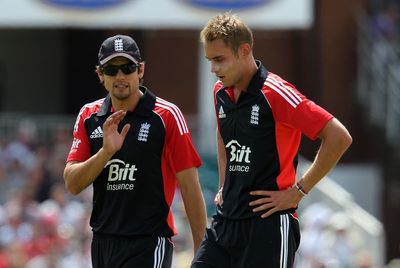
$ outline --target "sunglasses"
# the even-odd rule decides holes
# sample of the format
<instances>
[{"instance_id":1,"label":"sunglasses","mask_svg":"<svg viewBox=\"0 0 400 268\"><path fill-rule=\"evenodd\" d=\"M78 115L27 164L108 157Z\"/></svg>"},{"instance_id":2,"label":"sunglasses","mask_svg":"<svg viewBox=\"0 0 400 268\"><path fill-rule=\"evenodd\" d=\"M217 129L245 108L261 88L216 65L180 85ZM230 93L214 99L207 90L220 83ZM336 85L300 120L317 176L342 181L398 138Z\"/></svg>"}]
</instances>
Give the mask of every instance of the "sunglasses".
<instances>
[{"instance_id":1,"label":"sunglasses","mask_svg":"<svg viewBox=\"0 0 400 268\"><path fill-rule=\"evenodd\" d=\"M119 70L120 70L126 75L130 74L135 72L139 66L139 64L131 63L127 63L129 64L119 65L108 65L101 67L102 72L106 75L113 76L117 75L118 71Z\"/></svg>"}]
</instances>

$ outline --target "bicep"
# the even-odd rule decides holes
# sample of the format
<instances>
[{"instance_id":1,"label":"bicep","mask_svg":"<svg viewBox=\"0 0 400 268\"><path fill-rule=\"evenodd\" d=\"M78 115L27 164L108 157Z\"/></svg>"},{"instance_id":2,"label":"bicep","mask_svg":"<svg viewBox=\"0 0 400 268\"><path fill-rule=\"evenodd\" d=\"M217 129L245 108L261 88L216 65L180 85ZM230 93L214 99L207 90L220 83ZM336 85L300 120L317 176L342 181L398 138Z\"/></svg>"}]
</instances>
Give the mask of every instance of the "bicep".
<instances>
[{"instance_id":1,"label":"bicep","mask_svg":"<svg viewBox=\"0 0 400 268\"><path fill-rule=\"evenodd\" d=\"M329 137L340 137L344 135L348 134L348 132L344 125L338 120L335 118L330 119L325 125L319 132L317 136L321 139L323 140Z\"/></svg>"},{"instance_id":2,"label":"bicep","mask_svg":"<svg viewBox=\"0 0 400 268\"><path fill-rule=\"evenodd\" d=\"M177 173L176 174L177 179L179 184L181 188L188 188L195 183L198 182L198 173L197 168L193 167L193 168L186 169L181 171Z\"/></svg>"}]
</instances>

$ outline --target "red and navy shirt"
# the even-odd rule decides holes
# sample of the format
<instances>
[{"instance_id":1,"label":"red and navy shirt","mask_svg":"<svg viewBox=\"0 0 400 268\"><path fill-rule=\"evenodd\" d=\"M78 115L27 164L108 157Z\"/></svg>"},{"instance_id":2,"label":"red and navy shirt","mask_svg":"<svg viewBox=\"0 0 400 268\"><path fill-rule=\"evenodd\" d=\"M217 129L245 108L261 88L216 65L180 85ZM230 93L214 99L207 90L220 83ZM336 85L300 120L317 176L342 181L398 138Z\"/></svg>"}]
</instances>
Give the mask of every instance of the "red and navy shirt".
<instances>
[{"instance_id":1,"label":"red and navy shirt","mask_svg":"<svg viewBox=\"0 0 400 268\"><path fill-rule=\"evenodd\" d=\"M256 216L249 203L257 198L249 195L251 190L283 190L289 188L295 183L298 151L302 133L312 139L316 139L319 132L333 116L322 108L306 98L292 85L278 76L268 71L257 61L258 69L245 92L241 93L236 103L232 88L223 87L222 82L218 80L214 88L214 98L218 127L225 146L227 161L223 191L223 205L218 207L218 213L227 218L234 219L242 219Z\"/></svg>"},{"instance_id":2,"label":"red and navy shirt","mask_svg":"<svg viewBox=\"0 0 400 268\"><path fill-rule=\"evenodd\" d=\"M101 173L93 183L93 208L90 221L90 225L95 233L118 235L130 235L171 236L176 234L171 207L176 185L176 173L189 168L201 166L201 161L193 145L187 124L179 108L173 104L155 96L147 88L141 87L141 91L144 93L135 110L126 114L119 126L119 132L126 123L131 125L122 147L108 162ZM106 98L84 105L80 111L74 127L74 139L67 161L85 161L101 149L103 140L103 124L113 110L110 97Z\"/></svg>"}]
</instances>

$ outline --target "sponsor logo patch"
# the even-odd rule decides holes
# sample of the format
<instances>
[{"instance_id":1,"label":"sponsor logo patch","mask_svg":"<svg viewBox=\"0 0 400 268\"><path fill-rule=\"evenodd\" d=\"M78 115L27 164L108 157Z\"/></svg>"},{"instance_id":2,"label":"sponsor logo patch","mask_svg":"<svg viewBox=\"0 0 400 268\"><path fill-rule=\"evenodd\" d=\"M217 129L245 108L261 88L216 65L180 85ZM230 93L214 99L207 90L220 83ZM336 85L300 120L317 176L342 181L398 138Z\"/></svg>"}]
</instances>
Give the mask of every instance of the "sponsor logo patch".
<instances>
[{"instance_id":1,"label":"sponsor logo patch","mask_svg":"<svg viewBox=\"0 0 400 268\"><path fill-rule=\"evenodd\" d=\"M70 149L77 149L78 148L80 143L81 143L81 140L76 138L74 138L72 144L72 148Z\"/></svg>"},{"instance_id":2,"label":"sponsor logo patch","mask_svg":"<svg viewBox=\"0 0 400 268\"><path fill-rule=\"evenodd\" d=\"M230 149L229 156L229 171L234 172L234 171L239 172L249 172L250 168L249 163L250 165L250 162L251 148L247 146L243 145L242 145L236 140L231 140L226 146L226 148Z\"/></svg>"},{"instance_id":3,"label":"sponsor logo patch","mask_svg":"<svg viewBox=\"0 0 400 268\"><path fill-rule=\"evenodd\" d=\"M220 120L222 118L226 118L226 115L224 111L222 105L219 110L218 118L219 116Z\"/></svg>"},{"instance_id":4,"label":"sponsor logo patch","mask_svg":"<svg viewBox=\"0 0 400 268\"><path fill-rule=\"evenodd\" d=\"M133 190L134 186L134 181L136 180L135 176L137 171L136 165L127 163L119 159L113 159L108 161L104 168L108 168L107 188L107 191L131 190Z\"/></svg>"},{"instance_id":5,"label":"sponsor logo patch","mask_svg":"<svg viewBox=\"0 0 400 268\"><path fill-rule=\"evenodd\" d=\"M99 125L91 134L90 137L92 139L98 138L102 138L103 136L103 131Z\"/></svg>"}]
</instances>

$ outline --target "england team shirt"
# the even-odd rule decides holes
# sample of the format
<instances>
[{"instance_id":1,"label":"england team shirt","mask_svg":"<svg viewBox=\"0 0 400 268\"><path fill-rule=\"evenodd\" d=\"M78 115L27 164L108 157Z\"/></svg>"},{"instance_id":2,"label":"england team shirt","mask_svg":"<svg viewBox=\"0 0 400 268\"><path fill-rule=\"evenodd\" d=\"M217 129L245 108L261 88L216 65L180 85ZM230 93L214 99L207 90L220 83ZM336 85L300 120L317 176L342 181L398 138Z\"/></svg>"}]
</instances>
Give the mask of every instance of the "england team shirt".
<instances>
[{"instance_id":1,"label":"england team shirt","mask_svg":"<svg viewBox=\"0 0 400 268\"><path fill-rule=\"evenodd\" d=\"M170 208L176 187L176 173L189 168L201 166L201 161L193 146L188 127L182 114L177 106L153 95L148 89L140 87L144 94L140 100L135 110L126 114L119 126L119 132L125 124L129 123L131 126L122 147L108 162L101 173L93 183L93 208L90 223L94 232L98 233L120 235L136 235L169 236L176 234L172 213ZM102 126L112 111L111 98L107 97L85 105L80 111L74 127L74 140L67 161L85 161L98 151L102 146L103 133Z\"/></svg>"},{"instance_id":2,"label":"england team shirt","mask_svg":"<svg viewBox=\"0 0 400 268\"><path fill-rule=\"evenodd\" d=\"M248 203L258 198L248 194L253 190L283 190L289 188L295 183L297 162L297 155L302 133L311 139L316 139L319 132L333 116L322 108L306 98L292 85L278 76L268 71L257 60L258 68L246 91L241 93L236 103L234 100L233 89L224 87L221 81L217 82L214 88L214 98L218 127L225 146L227 161L223 191L223 204L218 207L218 214L230 219L243 219L258 216L252 210Z\"/></svg>"}]
</instances>

